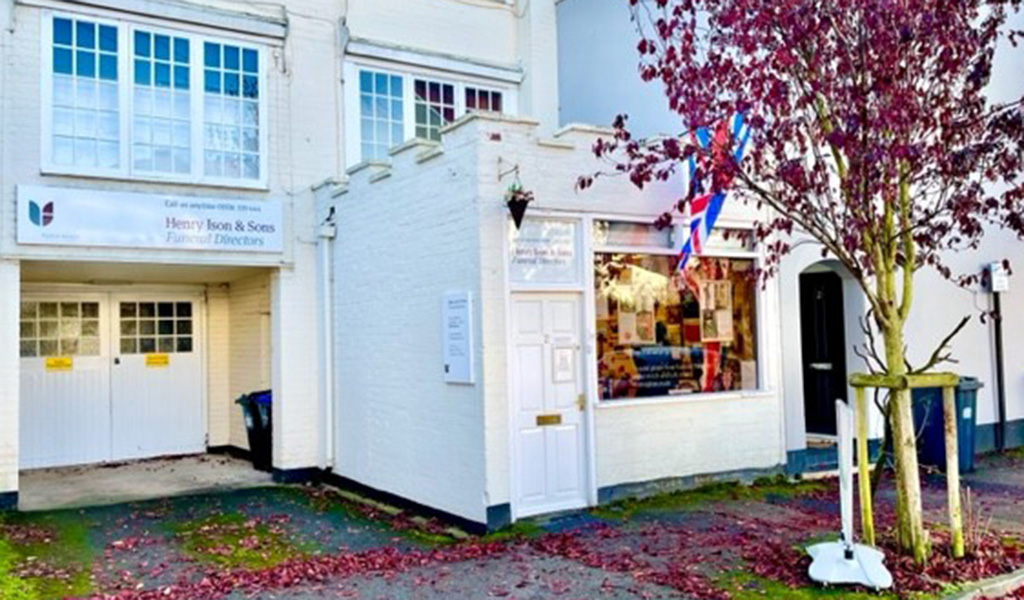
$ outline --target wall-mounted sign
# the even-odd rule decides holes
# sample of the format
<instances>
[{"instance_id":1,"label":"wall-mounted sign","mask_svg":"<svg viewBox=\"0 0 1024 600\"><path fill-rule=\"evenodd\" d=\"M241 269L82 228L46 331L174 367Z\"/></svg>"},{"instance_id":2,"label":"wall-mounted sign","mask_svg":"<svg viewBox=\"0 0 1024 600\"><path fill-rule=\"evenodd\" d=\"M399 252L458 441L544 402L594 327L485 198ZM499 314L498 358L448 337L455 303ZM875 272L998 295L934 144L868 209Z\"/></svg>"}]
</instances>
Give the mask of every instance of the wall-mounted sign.
<instances>
[{"instance_id":1,"label":"wall-mounted sign","mask_svg":"<svg viewBox=\"0 0 1024 600\"><path fill-rule=\"evenodd\" d=\"M449 292L444 295L442 320L443 334L443 350L445 377L446 383L455 383L470 384L474 383L473 372L472 315L472 299L469 292Z\"/></svg>"},{"instance_id":2,"label":"wall-mounted sign","mask_svg":"<svg viewBox=\"0 0 1024 600\"><path fill-rule=\"evenodd\" d=\"M1008 292L1010 287L1009 282L1010 275L1008 270L1002 262L994 262L989 264L988 268L989 272L989 290L994 293L999 292Z\"/></svg>"},{"instance_id":3,"label":"wall-mounted sign","mask_svg":"<svg viewBox=\"0 0 1024 600\"><path fill-rule=\"evenodd\" d=\"M510 226L509 233L509 273L510 281L514 283L549 284L577 284L581 282L580 272L578 222L560 219L525 218L519 231Z\"/></svg>"},{"instance_id":4,"label":"wall-mounted sign","mask_svg":"<svg viewBox=\"0 0 1024 600\"><path fill-rule=\"evenodd\" d=\"M45 370L48 372L65 372L73 370L73 358L65 356L66 357L47 357L45 360Z\"/></svg>"},{"instance_id":5,"label":"wall-mounted sign","mask_svg":"<svg viewBox=\"0 0 1024 600\"><path fill-rule=\"evenodd\" d=\"M283 251L283 224L281 203L277 200L251 201L211 198L204 198L23 185L17 187L17 243L22 244L117 247L277 253Z\"/></svg>"},{"instance_id":6,"label":"wall-mounted sign","mask_svg":"<svg viewBox=\"0 0 1024 600\"><path fill-rule=\"evenodd\" d=\"M169 366L169 355L164 353L157 354L145 354L145 366L148 368L165 368Z\"/></svg>"}]
</instances>

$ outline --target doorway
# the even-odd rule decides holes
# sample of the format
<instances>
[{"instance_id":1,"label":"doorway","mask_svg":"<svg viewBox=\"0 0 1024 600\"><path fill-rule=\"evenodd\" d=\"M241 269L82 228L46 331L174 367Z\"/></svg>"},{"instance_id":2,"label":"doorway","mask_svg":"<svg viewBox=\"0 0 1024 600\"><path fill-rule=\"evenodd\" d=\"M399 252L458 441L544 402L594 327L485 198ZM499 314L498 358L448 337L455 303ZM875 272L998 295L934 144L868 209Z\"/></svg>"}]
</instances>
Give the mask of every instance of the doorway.
<instances>
[{"instance_id":1,"label":"doorway","mask_svg":"<svg viewBox=\"0 0 1024 600\"><path fill-rule=\"evenodd\" d=\"M800 274L800 310L804 410L807 433L828 436L836 436L836 400L847 401L847 383L843 281L840 275L834 272L827 271Z\"/></svg>"},{"instance_id":2,"label":"doorway","mask_svg":"<svg viewBox=\"0 0 1024 600\"><path fill-rule=\"evenodd\" d=\"M585 396L582 356L582 307L580 294L543 293L539 294L514 294L512 301L512 374L515 462L512 485L516 495L516 516L520 517L585 507L587 503L586 481Z\"/></svg>"},{"instance_id":3,"label":"doorway","mask_svg":"<svg viewBox=\"0 0 1024 600\"><path fill-rule=\"evenodd\" d=\"M132 295L104 293L27 294L22 297L20 314L21 398L21 441L20 466L24 469L55 467L204 452L206 448L201 345L202 295L184 294Z\"/></svg>"}]
</instances>

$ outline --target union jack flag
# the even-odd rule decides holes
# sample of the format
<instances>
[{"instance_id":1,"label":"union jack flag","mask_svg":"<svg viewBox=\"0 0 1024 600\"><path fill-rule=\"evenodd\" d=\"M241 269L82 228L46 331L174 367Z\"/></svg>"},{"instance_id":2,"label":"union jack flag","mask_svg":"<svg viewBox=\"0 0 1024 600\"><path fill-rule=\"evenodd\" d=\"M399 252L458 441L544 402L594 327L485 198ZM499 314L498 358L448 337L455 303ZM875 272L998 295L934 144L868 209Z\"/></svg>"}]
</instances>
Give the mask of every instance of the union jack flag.
<instances>
[{"instance_id":1,"label":"union jack flag","mask_svg":"<svg viewBox=\"0 0 1024 600\"><path fill-rule=\"evenodd\" d=\"M726 189L731 182L730 180L711 182L711 191L705 192L702 183L703 175L698 167L696 155L691 155L688 160L689 164L689 188L688 192L690 220L689 235L682 248L678 268L684 269L691 255L702 253L704 244L708 238L720 213L726 197ZM707 127L699 128L692 133L695 144L704 151L710 148L712 165L717 166L730 158L727 153L731 141L735 141L736 145L731 158L738 163L742 158L750 133L750 129L742 114L736 114L731 119L721 122L716 129L713 140Z\"/></svg>"}]
</instances>

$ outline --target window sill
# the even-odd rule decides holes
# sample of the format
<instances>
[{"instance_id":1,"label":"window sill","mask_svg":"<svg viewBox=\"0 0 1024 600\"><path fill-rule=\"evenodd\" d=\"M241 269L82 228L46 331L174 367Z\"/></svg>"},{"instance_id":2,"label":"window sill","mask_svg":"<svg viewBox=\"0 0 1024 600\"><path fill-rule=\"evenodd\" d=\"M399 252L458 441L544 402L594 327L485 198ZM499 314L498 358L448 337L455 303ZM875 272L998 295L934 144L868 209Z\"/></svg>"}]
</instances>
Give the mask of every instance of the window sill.
<instances>
[{"instance_id":1,"label":"window sill","mask_svg":"<svg viewBox=\"0 0 1024 600\"><path fill-rule=\"evenodd\" d=\"M121 173L48 166L44 166L39 170L42 176L71 177L162 185L176 185L198 188L213 188L258 191L269 191L269 185L268 181L222 180L200 180L169 176L164 177L157 175L130 175Z\"/></svg>"},{"instance_id":2,"label":"window sill","mask_svg":"<svg viewBox=\"0 0 1024 600\"><path fill-rule=\"evenodd\" d=\"M670 396L659 396L646 398L622 400L599 400L594 406L599 409L610 409L628 407L659 405L671 405L701 402L713 402L761 399L777 396L776 390L766 389L746 390L723 392L699 393Z\"/></svg>"}]
</instances>

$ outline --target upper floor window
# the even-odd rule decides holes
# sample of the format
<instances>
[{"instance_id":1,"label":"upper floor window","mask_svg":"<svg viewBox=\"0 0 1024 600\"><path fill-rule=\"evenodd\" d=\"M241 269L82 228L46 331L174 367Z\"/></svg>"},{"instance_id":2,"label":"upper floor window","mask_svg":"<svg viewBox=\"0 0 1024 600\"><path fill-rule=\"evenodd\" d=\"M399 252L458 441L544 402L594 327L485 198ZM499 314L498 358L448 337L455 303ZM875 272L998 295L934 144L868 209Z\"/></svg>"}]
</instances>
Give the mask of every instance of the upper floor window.
<instances>
[{"instance_id":1,"label":"upper floor window","mask_svg":"<svg viewBox=\"0 0 1024 600\"><path fill-rule=\"evenodd\" d=\"M387 158L389 149L401 143L404 138L403 120L404 116L403 80L401 76L365 70L360 72L359 83L361 153L364 160Z\"/></svg>"},{"instance_id":2,"label":"upper floor window","mask_svg":"<svg viewBox=\"0 0 1024 600\"><path fill-rule=\"evenodd\" d=\"M345 103L359 105L348 124L347 131L357 131L358 135L346 135L347 153L352 162L387 159L390 149L413 137L437 141L441 139L441 130L461 115L474 110L503 112L509 110L508 92L457 82L385 71L380 69L354 67L349 73L357 79L357 85L351 87Z\"/></svg>"},{"instance_id":3,"label":"upper floor window","mask_svg":"<svg viewBox=\"0 0 1024 600\"><path fill-rule=\"evenodd\" d=\"M455 88L454 84L418 79L415 82L415 113L416 137L431 140L440 141L440 129L455 120L456 109Z\"/></svg>"},{"instance_id":4,"label":"upper floor window","mask_svg":"<svg viewBox=\"0 0 1024 600\"><path fill-rule=\"evenodd\" d=\"M55 164L100 169L118 169L121 163L118 52L119 48L117 28L83 20L58 18L53 20L52 67L52 160Z\"/></svg>"},{"instance_id":5,"label":"upper floor window","mask_svg":"<svg viewBox=\"0 0 1024 600\"><path fill-rule=\"evenodd\" d=\"M467 112L474 110L502 112L502 93L498 91L490 90L467 86L465 89L465 104Z\"/></svg>"},{"instance_id":6,"label":"upper floor window","mask_svg":"<svg viewBox=\"0 0 1024 600\"><path fill-rule=\"evenodd\" d=\"M87 175L133 177L174 181L252 187L266 186L266 131L263 101L262 49L186 33L83 17L53 16L48 24L49 86L44 95L44 165L48 171Z\"/></svg>"}]
</instances>

